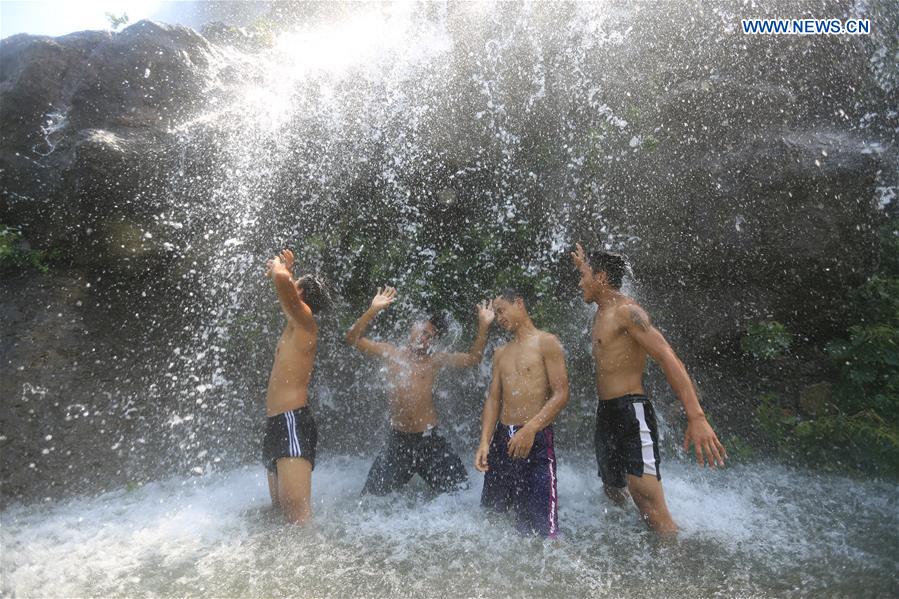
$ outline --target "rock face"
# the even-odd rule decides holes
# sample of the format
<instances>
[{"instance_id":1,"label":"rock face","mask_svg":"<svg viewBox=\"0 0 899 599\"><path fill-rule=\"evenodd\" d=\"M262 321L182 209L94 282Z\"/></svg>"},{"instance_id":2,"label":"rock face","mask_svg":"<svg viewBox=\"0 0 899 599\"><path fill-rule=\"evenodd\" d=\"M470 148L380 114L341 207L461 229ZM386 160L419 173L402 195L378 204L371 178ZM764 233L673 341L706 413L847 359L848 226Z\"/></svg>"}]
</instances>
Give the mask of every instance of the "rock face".
<instances>
[{"instance_id":1,"label":"rock face","mask_svg":"<svg viewBox=\"0 0 899 599\"><path fill-rule=\"evenodd\" d=\"M126 482L139 478L145 467L134 468L132 448L122 438L144 439L139 445L154 441L142 432L129 388L148 398L161 352L147 344L146 318L162 317L146 304L149 297L160 299L153 291L135 292L135 278L152 276L167 264L166 249L152 241L157 216L173 201L166 188L177 152L173 126L194 114L217 70L218 51L192 29L142 21L119 33L81 32L56 38L16 35L0 43L0 186L0 224L20 229L28 249L53 250L56 259L50 275L33 272L3 278L0 305L2 328L3 469L4 495L58 494L99 488L108 481Z\"/></svg>"},{"instance_id":2,"label":"rock face","mask_svg":"<svg viewBox=\"0 0 899 599\"><path fill-rule=\"evenodd\" d=\"M862 283L877 263L876 231L883 215L875 208L874 195L878 173L889 163L882 147L873 147L870 138L847 132L777 128L758 132L741 147L730 149L700 148L680 177L658 191L678 201L664 204L634 227L641 240L633 265L669 326L676 328L702 326L703 336L682 332L683 340L697 353L727 344L748 323L772 317L809 336L832 333L848 322L842 302L847 290ZM660 160L676 159L660 151Z\"/></svg>"},{"instance_id":3,"label":"rock face","mask_svg":"<svg viewBox=\"0 0 899 599\"><path fill-rule=\"evenodd\" d=\"M875 230L885 214L877 199L897 186L895 78L886 49L899 21L894 4L873 3L879 33L870 37L744 36L729 30L728 3L695 3L687 15L669 14L670 5L602 10L592 5L532 6L525 15L502 5L492 20L453 5L423 9L410 31L438 29L446 44L404 38L369 70L346 65L366 40L289 39L285 49L225 25L208 26L204 36L187 28L142 21L119 33L81 32L57 38L18 35L0 42L0 224L18 228L31 247L59 254L49 274L24 273L3 282L2 403L20 451L3 463L4 494L43 492L73 463L64 459L40 474L43 428L66 422L65 406L79 404L104 415L81 429L118 480L128 480L151 444L173 459L155 461L157 470L188 455L189 471L236 446L241 460L254 454L252 423L280 320L259 272L266 251L299 238L312 250L307 259L335 281L346 301L323 329L342 331L372 288L398 275L440 293L462 291L456 318L468 318L469 297L491 293L508 270L519 267L558 281L571 275L566 246L578 239L623 249L631 258L638 295L689 364L717 370L720 356L733 357L746 324L763 318L784 321L798 336L826 336L848 324L842 298L876 267ZM338 432L355 395L372 395L372 404L353 408L359 426L382 415L374 367L362 371L335 335L319 344L331 429ZM565 281L552 290L563 299L548 327L558 329L568 347L579 348L586 314L575 314L575 282ZM31 413L36 385L54 407L45 423ZM473 377L448 395L461 406L479 391ZM35 461L42 490L29 487L21 463ZM806 15L802 3L783 0L783 14ZM396 49L411 47L433 53L412 59ZM498 268L493 251L515 243ZM745 393L732 401L741 410L753 386L744 380ZM487 264L497 276L487 281L477 270ZM226 420L232 437L214 436ZM125 436L107 423L122 418ZM589 384L575 390L589 403ZM709 375L727 385L727 372Z\"/></svg>"},{"instance_id":4,"label":"rock face","mask_svg":"<svg viewBox=\"0 0 899 599\"><path fill-rule=\"evenodd\" d=\"M135 329L120 312L92 304L93 290L83 276L58 273L52 276L36 274L7 278L0 287L0 355L3 373L0 384L3 409L0 415L3 497L53 496L101 489L108 484L121 485L140 477L123 438L148 438L131 398L141 385L140 362L133 357Z\"/></svg>"},{"instance_id":5,"label":"rock face","mask_svg":"<svg viewBox=\"0 0 899 599\"><path fill-rule=\"evenodd\" d=\"M192 29L142 21L117 34L84 32L53 38L18 35L4 40L0 49L0 100L4 107L1 129L0 161L4 197L0 211L1 222L22 227L36 246L61 248L77 262L107 262L108 252L121 245L114 231L119 225L143 231L150 225L150 216L165 207L165 182L175 157L171 127L194 113L215 73L216 50Z\"/></svg>"}]
</instances>

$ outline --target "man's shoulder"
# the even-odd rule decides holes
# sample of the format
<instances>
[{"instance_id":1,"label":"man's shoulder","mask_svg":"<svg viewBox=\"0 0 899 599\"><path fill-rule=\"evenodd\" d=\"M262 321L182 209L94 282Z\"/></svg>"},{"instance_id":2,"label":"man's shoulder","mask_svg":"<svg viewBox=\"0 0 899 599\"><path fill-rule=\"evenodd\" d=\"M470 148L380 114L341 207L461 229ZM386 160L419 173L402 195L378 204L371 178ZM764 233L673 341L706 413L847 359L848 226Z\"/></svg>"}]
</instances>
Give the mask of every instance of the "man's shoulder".
<instances>
[{"instance_id":1,"label":"man's shoulder","mask_svg":"<svg viewBox=\"0 0 899 599\"><path fill-rule=\"evenodd\" d=\"M554 340L558 341L558 337L554 334L548 331L538 329L537 331L538 335L538 339L543 342Z\"/></svg>"},{"instance_id":2,"label":"man's shoulder","mask_svg":"<svg viewBox=\"0 0 899 599\"><path fill-rule=\"evenodd\" d=\"M542 330L538 330L538 343L542 352L551 349L561 347L561 342L557 335L547 331Z\"/></svg>"},{"instance_id":3,"label":"man's shoulder","mask_svg":"<svg viewBox=\"0 0 899 599\"><path fill-rule=\"evenodd\" d=\"M297 323L289 321L285 328L285 332L292 341L299 344L308 342L309 339L317 340L319 330L318 329L317 323L313 322L311 327L302 326Z\"/></svg>"},{"instance_id":4,"label":"man's shoulder","mask_svg":"<svg viewBox=\"0 0 899 599\"><path fill-rule=\"evenodd\" d=\"M406 346L401 345L399 346L387 341L377 341L376 344L386 351L381 356L387 363L407 363L411 358L410 352ZM430 356L429 362L434 360L434 356Z\"/></svg>"},{"instance_id":5,"label":"man's shoulder","mask_svg":"<svg viewBox=\"0 0 899 599\"><path fill-rule=\"evenodd\" d=\"M625 296L625 301L620 304L616 309L616 319L620 322L628 326L634 324L645 329L650 326L650 319L646 310L636 301L631 298Z\"/></svg>"},{"instance_id":6,"label":"man's shoulder","mask_svg":"<svg viewBox=\"0 0 899 599\"><path fill-rule=\"evenodd\" d=\"M636 311L639 311L645 314L646 310L642 307L638 301L631 297L622 295L621 300L615 308L616 315L625 317Z\"/></svg>"},{"instance_id":7,"label":"man's shoulder","mask_svg":"<svg viewBox=\"0 0 899 599\"><path fill-rule=\"evenodd\" d=\"M494 362L501 360L507 352L508 347L509 343L504 343L494 348L493 358Z\"/></svg>"}]
</instances>

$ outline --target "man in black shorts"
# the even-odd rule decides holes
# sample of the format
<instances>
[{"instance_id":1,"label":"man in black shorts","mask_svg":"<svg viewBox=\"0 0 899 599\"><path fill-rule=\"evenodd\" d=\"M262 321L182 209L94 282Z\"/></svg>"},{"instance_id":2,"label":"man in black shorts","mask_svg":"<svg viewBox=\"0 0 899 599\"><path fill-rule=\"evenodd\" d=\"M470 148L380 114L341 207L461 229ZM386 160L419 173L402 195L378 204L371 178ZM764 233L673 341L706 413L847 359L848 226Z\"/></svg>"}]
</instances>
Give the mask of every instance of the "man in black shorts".
<instances>
[{"instance_id":1,"label":"man in black shorts","mask_svg":"<svg viewBox=\"0 0 899 599\"><path fill-rule=\"evenodd\" d=\"M414 322L407 343L403 346L369 340L362 335L375 316L395 300L397 293L394 288L386 287L377 293L368 309L346 334L346 341L361 351L384 360L388 382L390 428L385 446L375 460L362 492L383 495L402 488L417 472L434 491L445 492L467 487L469 478L461 460L437 430L437 415L433 403L433 388L436 375L440 369L472 367L480 362L494 314L487 301L478 305L478 330L476 339L468 353L432 352L432 343L439 333L433 318Z\"/></svg>"},{"instance_id":2,"label":"man in black shorts","mask_svg":"<svg viewBox=\"0 0 899 599\"><path fill-rule=\"evenodd\" d=\"M596 389L599 397L595 440L599 471L606 495L618 504L624 503L628 490L642 516L652 529L662 534L674 534L678 529L670 514L662 492L656 421L653 408L643 389L643 375L648 355L660 364L669 383L684 406L688 421L684 444L685 451L693 443L699 465L724 466L726 452L705 417L692 382L683 365L661 333L650 324L649 316L634 300L619 292L626 266L622 256L610 252L596 251L588 255L579 243L571 258L581 274L579 283L585 301L597 304L598 308L592 324L591 343L595 363Z\"/></svg>"},{"instance_id":3,"label":"man in black shorts","mask_svg":"<svg viewBox=\"0 0 899 599\"><path fill-rule=\"evenodd\" d=\"M286 323L278 342L268 384L266 399L267 417L263 442L263 461L268 473L268 482L272 504L281 508L289 522L303 524L311 518L311 474L314 467L317 436L315 425L308 403L308 389L316 354L318 335L318 326L314 317L329 306L330 298L327 289L317 277L309 275L293 279L294 254L286 249L266 263L266 274L273 282Z\"/></svg>"}]
</instances>

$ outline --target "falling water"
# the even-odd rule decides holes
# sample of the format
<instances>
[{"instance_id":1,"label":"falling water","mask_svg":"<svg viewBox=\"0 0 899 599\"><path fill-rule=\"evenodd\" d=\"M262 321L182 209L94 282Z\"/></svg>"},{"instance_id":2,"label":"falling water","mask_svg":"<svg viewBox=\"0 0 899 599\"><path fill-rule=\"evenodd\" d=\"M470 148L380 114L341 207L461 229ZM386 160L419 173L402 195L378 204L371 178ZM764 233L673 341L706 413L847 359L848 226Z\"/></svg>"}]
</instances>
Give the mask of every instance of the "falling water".
<instances>
[{"instance_id":1,"label":"falling water","mask_svg":"<svg viewBox=\"0 0 899 599\"><path fill-rule=\"evenodd\" d=\"M142 391L111 394L101 433L89 440L94 467L61 457L67 443L48 437L47 454L71 461L73 476L89 479L107 453L127 466L83 485L88 495L11 503L2 511L2 592L10 596L287 596L618 596L631 594L677 596L896 596L899 561L897 486L888 482L852 480L759 460L712 473L681 460L679 416L667 387L653 383L666 418L662 473L671 510L683 530L677 543L659 543L631 511L614 508L602 498L592 454L592 376L585 364L588 312L561 280L566 250L577 238L627 251L642 241L631 221L656 218L667 199L650 195L617 199L613 184L635 176L618 167L627 157L649 152L663 134L643 114L627 113L609 98L663 85L665 73L644 62L629 27L648 7L600 2L558 5L489 3L362 5L333 19L290 25L264 50L223 43L209 47L210 72L199 111L169 127L178 149L145 240L169 260L150 307L126 318L140 323ZM419 482L392 498L359 497L367 467L384 434L384 385L378 367L342 345L341 335L370 298L372 280L398 287L401 299L373 332L386 339L402 339L411 316L436 304L452 313L454 333L443 344L460 349L472 337L474 302L494 291L509 271L532 278L544 301L560 293L558 303L541 313L570 352L573 399L558 425L561 542L550 543L519 537L504 522L486 518L477 505L482 477L471 470L471 490L432 498ZM313 484L315 525L306 531L287 527L267 508L268 494L257 454L266 378L282 320L262 266L282 246L298 251L300 271L323 271L341 299L334 313L325 316L311 398L323 439ZM442 378L435 395L443 426L466 463L471 462L489 366ZM56 109L49 116L42 153L53 153L67 117ZM649 10L659 38L673 35L681 10L666 20ZM724 55L717 46L696 48L695 69ZM727 33L735 13L716 6L706 9ZM21 401L43 402L38 374ZM91 406L71 405L72 421L91 419ZM748 213L729 227L738 235L756 223ZM705 393L707 412L727 400ZM79 445L77 429L67 439L69 453Z\"/></svg>"}]
</instances>

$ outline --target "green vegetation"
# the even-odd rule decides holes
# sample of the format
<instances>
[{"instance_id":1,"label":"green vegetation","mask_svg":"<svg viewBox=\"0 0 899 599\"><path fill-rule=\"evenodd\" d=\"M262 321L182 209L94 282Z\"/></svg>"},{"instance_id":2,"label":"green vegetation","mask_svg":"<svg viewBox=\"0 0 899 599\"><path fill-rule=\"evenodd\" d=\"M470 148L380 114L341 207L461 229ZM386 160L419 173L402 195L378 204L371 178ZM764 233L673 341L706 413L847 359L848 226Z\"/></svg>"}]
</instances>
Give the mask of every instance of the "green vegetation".
<instances>
[{"instance_id":1,"label":"green vegetation","mask_svg":"<svg viewBox=\"0 0 899 599\"><path fill-rule=\"evenodd\" d=\"M899 241L896 218L885 226L882 233L882 255L880 269L861 287L853 291L849 308L859 315L859 323L849 328L845 337L832 340L825 347L832 364L835 379L831 398L817 414L801 415L783 406L781 397L765 395L758 410L759 423L780 451L806 459L811 463L822 467L899 478Z\"/></svg>"},{"instance_id":2,"label":"green vegetation","mask_svg":"<svg viewBox=\"0 0 899 599\"><path fill-rule=\"evenodd\" d=\"M658 138L651 134L644 137L642 141L642 145L646 150L650 151L654 151L658 146L660 142Z\"/></svg>"},{"instance_id":3,"label":"green vegetation","mask_svg":"<svg viewBox=\"0 0 899 599\"><path fill-rule=\"evenodd\" d=\"M110 12L106 12L105 15L110 24L110 26L114 31L125 25L129 22L129 18L126 12L118 16Z\"/></svg>"},{"instance_id":4,"label":"green vegetation","mask_svg":"<svg viewBox=\"0 0 899 599\"><path fill-rule=\"evenodd\" d=\"M783 324L776 321L763 321L749 326L746 334L741 341L741 346L744 352L752 355L758 359L771 359L783 355L790 347L792 336Z\"/></svg>"},{"instance_id":5,"label":"green vegetation","mask_svg":"<svg viewBox=\"0 0 899 599\"><path fill-rule=\"evenodd\" d=\"M46 274L49 269L49 261L55 257L55 252L48 252L40 250L35 250L28 248L22 237L21 231L17 228L0 225L0 274L8 274L30 269L35 269Z\"/></svg>"},{"instance_id":6,"label":"green vegetation","mask_svg":"<svg viewBox=\"0 0 899 599\"><path fill-rule=\"evenodd\" d=\"M385 284L395 285L400 291L400 301L391 313L405 319L404 311L449 312L458 321L468 323L474 316L474 305L482 299L495 296L503 287L516 287L532 298L527 307L538 325L550 327L556 333L571 320L569 300L576 298L577 288L573 269L567 255L552 248L553 241L544 224L549 209L535 202L526 208L515 206L515 214L500 221L484 217L477 192L425 189L415 191L423 196L421 211L426 213L420 223L410 223L403 204L352 202L335 218L334 214L309 219L315 229L306 231L300 257L301 263L312 265L330 280L336 282L338 295L351 306L367 305L375 288ZM379 190L357 192L359 196L378 197Z\"/></svg>"}]
</instances>

